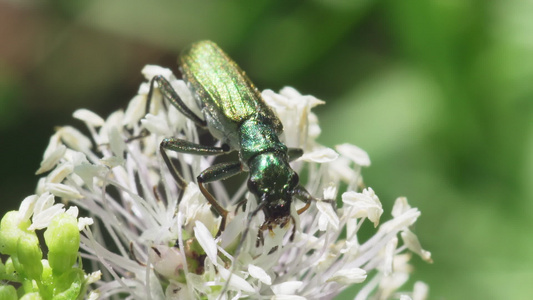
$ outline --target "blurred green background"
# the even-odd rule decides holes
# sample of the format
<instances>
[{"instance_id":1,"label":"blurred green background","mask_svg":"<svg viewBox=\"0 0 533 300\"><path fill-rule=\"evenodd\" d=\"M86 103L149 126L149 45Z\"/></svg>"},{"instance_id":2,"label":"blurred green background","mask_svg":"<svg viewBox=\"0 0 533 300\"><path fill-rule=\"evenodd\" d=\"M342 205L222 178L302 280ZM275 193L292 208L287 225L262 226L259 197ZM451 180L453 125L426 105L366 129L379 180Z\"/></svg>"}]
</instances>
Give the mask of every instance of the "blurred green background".
<instances>
[{"instance_id":1,"label":"blurred green background","mask_svg":"<svg viewBox=\"0 0 533 300\"><path fill-rule=\"evenodd\" d=\"M83 128L70 114L78 108L87 108L105 116L114 110L125 107L143 79L139 72L145 64L157 64L177 70L175 61L179 50L195 40L213 39L234 58L259 87L278 90L287 84L328 102L317 110L323 130L320 141L329 146L346 142L358 145L369 153L373 165L364 171L365 183L376 191L384 205L388 220L395 196L407 196L412 205L420 208L422 215L414 228L424 247L432 252L435 263L430 265L414 257L415 271L407 289L411 289L414 280L423 280L430 285L430 299L531 299L533 292L533 61L533 0L417 0L199 1L68 1L2 1L0 7L0 189L3 210L15 209L23 198L33 192L37 179L34 175L55 125L71 124ZM352 299L356 288L342 294L338 299Z\"/></svg>"}]
</instances>

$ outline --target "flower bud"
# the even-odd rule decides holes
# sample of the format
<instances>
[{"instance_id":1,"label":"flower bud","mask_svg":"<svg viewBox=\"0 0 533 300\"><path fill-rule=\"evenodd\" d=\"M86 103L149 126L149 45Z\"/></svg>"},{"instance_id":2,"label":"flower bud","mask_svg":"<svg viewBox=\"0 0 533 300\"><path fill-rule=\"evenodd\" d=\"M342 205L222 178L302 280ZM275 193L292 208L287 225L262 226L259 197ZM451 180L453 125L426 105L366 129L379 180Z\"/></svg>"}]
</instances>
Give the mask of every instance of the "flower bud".
<instances>
[{"instance_id":1,"label":"flower bud","mask_svg":"<svg viewBox=\"0 0 533 300\"><path fill-rule=\"evenodd\" d=\"M42 257L42 253L39 245L39 241L36 235L27 233L18 238L17 251L17 255L19 262L23 267L25 275L29 278L37 280L41 278L43 267L41 261Z\"/></svg>"},{"instance_id":2,"label":"flower bud","mask_svg":"<svg viewBox=\"0 0 533 300\"><path fill-rule=\"evenodd\" d=\"M48 260L50 265L55 272L64 272L70 269L75 262L78 255L80 236L77 224L76 218L65 213L56 216L51 222L44 234L45 241L49 249Z\"/></svg>"}]
</instances>

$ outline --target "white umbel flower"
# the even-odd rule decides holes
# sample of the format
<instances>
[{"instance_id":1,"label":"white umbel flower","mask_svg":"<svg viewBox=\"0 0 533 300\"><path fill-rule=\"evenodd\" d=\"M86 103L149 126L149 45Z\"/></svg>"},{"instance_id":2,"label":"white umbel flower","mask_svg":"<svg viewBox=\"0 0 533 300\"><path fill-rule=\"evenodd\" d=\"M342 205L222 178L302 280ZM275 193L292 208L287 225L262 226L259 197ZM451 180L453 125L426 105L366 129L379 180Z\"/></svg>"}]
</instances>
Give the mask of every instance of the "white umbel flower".
<instances>
[{"instance_id":1,"label":"white umbel flower","mask_svg":"<svg viewBox=\"0 0 533 300\"><path fill-rule=\"evenodd\" d=\"M61 197L86 210L95 221L94 225L85 227L82 238L83 256L93 261L96 267L103 271L102 279L96 284L100 298L123 297L130 299L235 299L239 298L268 299L331 299L350 284L360 285L359 300L393 294L407 280L409 272L405 251L409 250L430 261L430 254L421 248L417 238L409 228L421 214L417 209L409 207L405 198L399 198L392 219L379 226L383 210L379 199L371 188L359 189L363 184L359 169L371 165L368 155L361 149L349 144L339 145L335 151L318 144L315 140L320 131L317 119L310 109L323 102L311 96L303 96L292 88L284 88L278 93L268 90L263 92L264 99L276 112L284 125L285 130L282 138L287 146L303 148L306 153L291 166L305 178L307 190L318 198L336 199L341 181L348 189L341 194L342 205L336 209L329 202L315 201L301 216L295 212L305 204L294 199L292 210L294 221L282 228L276 227L263 231L259 230L265 218L261 212L252 219L247 237L239 244L246 227L248 213L258 205L244 185L228 190L221 181L209 184L217 201L231 212L225 230L216 238L221 219L212 213L210 205L195 183L195 177L213 163L214 158L167 152L188 184L184 190L180 190L159 152L159 145L164 137L177 137L198 143L199 137L194 124L164 100L156 89L148 115L145 111L148 82L144 82L126 110L113 113L105 120L86 110L79 110L73 115L87 124L90 139L72 127L63 127L52 137L38 173L54 170L38 186L43 196L33 205L39 205L49 194ZM177 79L170 70L148 65L143 72L148 80L157 74L165 76L186 104L199 114L192 96L183 81ZM359 240L357 234L366 218L378 228L376 234L365 242ZM416 294L404 293L423 300L425 290L420 283Z\"/></svg>"}]
</instances>

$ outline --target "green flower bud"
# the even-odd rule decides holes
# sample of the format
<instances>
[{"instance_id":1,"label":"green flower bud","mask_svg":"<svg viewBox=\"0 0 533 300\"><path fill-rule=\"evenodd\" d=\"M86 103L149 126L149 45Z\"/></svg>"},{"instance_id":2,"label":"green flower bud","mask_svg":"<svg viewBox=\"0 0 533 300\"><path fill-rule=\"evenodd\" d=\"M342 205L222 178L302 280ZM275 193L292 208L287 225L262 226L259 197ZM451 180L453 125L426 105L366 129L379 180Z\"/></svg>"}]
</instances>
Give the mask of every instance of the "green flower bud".
<instances>
[{"instance_id":1,"label":"green flower bud","mask_svg":"<svg viewBox=\"0 0 533 300\"><path fill-rule=\"evenodd\" d=\"M77 224L76 218L73 217L65 213L55 216L54 217L44 234L45 241L49 249L48 260L50 265L55 272L64 272L70 269L76 261L78 254L80 240L80 236Z\"/></svg>"},{"instance_id":2,"label":"green flower bud","mask_svg":"<svg viewBox=\"0 0 533 300\"><path fill-rule=\"evenodd\" d=\"M33 235L27 233L18 238L17 251L17 255L19 263L23 266L24 271L24 275L32 279L39 280L42 274L43 268L41 261L42 257L42 253L39 245L39 241L37 237Z\"/></svg>"},{"instance_id":3,"label":"green flower bud","mask_svg":"<svg viewBox=\"0 0 533 300\"><path fill-rule=\"evenodd\" d=\"M80 236L77 224L77 220L72 216L65 213L62 213L53 218L50 224L44 234L45 240L50 252L60 252L77 253L79 248Z\"/></svg>"},{"instance_id":4,"label":"green flower bud","mask_svg":"<svg viewBox=\"0 0 533 300\"><path fill-rule=\"evenodd\" d=\"M16 289L13 286L9 285L0 285L0 299L3 300L17 300L18 298Z\"/></svg>"},{"instance_id":5,"label":"green flower bud","mask_svg":"<svg viewBox=\"0 0 533 300\"><path fill-rule=\"evenodd\" d=\"M53 274L52 269L49 264L49 262L45 259L41 261L42 267L43 265L43 270L42 274L41 281L43 284L48 285L53 283Z\"/></svg>"},{"instance_id":6,"label":"green flower bud","mask_svg":"<svg viewBox=\"0 0 533 300\"><path fill-rule=\"evenodd\" d=\"M71 254L73 253L55 252L49 252L48 255L48 261L54 272L61 273L65 272L72 268L72 267L76 261L78 254L77 253Z\"/></svg>"},{"instance_id":7,"label":"green flower bud","mask_svg":"<svg viewBox=\"0 0 533 300\"><path fill-rule=\"evenodd\" d=\"M84 282L84 273L79 269L72 269L67 272L56 278L56 285L55 294L52 300L64 300L77 299L82 291Z\"/></svg>"},{"instance_id":8,"label":"green flower bud","mask_svg":"<svg viewBox=\"0 0 533 300\"><path fill-rule=\"evenodd\" d=\"M44 259L40 261L42 262L43 270L39 287L39 291L42 297L46 299L51 299L53 296L54 292L57 288L55 277L54 277L52 268L49 265L48 260Z\"/></svg>"},{"instance_id":9,"label":"green flower bud","mask_svg":"<svg viewBox=\"0 0 533 300\"><path fill-rule=\"evenodd\" d=\"M0 280L4 280L7 279L7 275L5 266L0 260Z\"/></svg>"},{"instance_id":10,"label":"green flower bud","mask_svg":"<svg viewBox=\"0 0 533 300\"><path fill-rule=\"evenodd\" d=\"M27 232L26 229L31 225L30 221L19 222L18 217L18 211L10 211L5 214L0 223L0 253L11 255L15 254L17 250L17 245L18 239L20 235Z\"/></svg>"},{"instance_id":11,"label":"green flower bud","mask_svg":"<svg viewBox=\"0 0 533 300\"><path fill-rule=\"evenodd\" d=\"M6 261L4 267L4 271L7 277L10 278L8 277L18 278L18 274L17 274L14 266L13 261L11 257L9 257ZM12 278L11 280L13 280ZM16 281L18 281L17 279Z\"/></svg>"},{"instance_id":12,"label":"green flower bud","mask_svg":"<svg viewBox=\"0 0 533 300\"><path fill-rule=\"evenodd\" d=\"M43 300L38 292L32 292L34 293L30 293L26 294L19 299L21 300Z\"/></svg>"},{"instance_id":13,"label":"green flower bud","mask_svg":"<svg viewBox=\"0 0 533 300\"><path fill-rule=\"evenodd\" d=\"M21 281L22 286L21 286L18 290L19 295L35 293L39 292L39 286L38 286L36 281L31 279L26 278Z\"/></svg>"}]
</instances>

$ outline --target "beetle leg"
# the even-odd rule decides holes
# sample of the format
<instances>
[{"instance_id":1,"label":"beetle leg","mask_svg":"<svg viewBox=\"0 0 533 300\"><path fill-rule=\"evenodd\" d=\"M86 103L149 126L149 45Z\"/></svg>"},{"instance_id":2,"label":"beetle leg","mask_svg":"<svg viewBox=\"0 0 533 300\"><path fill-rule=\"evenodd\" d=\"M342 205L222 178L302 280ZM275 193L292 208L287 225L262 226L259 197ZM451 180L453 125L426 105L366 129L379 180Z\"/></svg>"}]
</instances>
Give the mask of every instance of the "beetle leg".
<instances>
[{"instance_id":1,"label":"beetle leg","mask_svg":"<svg viewBox=\"0 0 533 300\"><path fill-rule=\"evenodd\" d=\"M292 232L290 237L290 241L293 242L294 240L295 235L296 231L296 221L293 215L289 216L291 217L293 224Z\"/></svg>"},{"instance_id":2,"label":"beetle leg","mask_svg":"<svg viewBox=\"0 0 533 300\"><path fill-rule=\"evenodd\" d=\"M299 148L289 148L288 151L289 161L293 161L297 159L303 155L303 149Z\"/></svg>"},{"instance_id":3,"label":"beetle leg","mask_svg":"<svg viewBox=\"0 0 533 300\"><path fill-rule=\"evenodd\" d=\"M196 125L205 128L207 125L206 121L197 116L194 112L190 110L177 93L172 87L169 81L160 75L156 75L151 79L149 91L147 96L146 111L148 112L149 110L154 88L154 83L158 83L157 84L163 96L175 107L188 118L196 123Z\"/></svg>"},{"instance_id":4,"label":"beetle leg","mask_svg":"<svg viewBox=\"0 0 533 300\"><path fill-rule=\"evenodd\" d=\"M222 145L222 147L207 146L194 143L186 140L175 138L165 138L161 143L161 147L165 149L181 153L185 153L204 156L209 155L219 155L224 154L230 152L230 148L226 145Z\"/></svg>"},{"instance_id":5,"label":"beetle leg","mask_svg":"<svg viewBox=\"0 0 533 300\"><path fill-rule=\"evenodd\" d=\"M235 210L235 214L237 213L240 207L242 207L243 213L245 210L245 206L247 202L247 199L245 198L241 200L237 203Z\"/></svg>"},{"instance_id":6,"label":"beetle leg","mask_svg":"<svg viewBox=\"0 0 533 300\"><path fill-rule=\"evenodd\" d=\"M310 207L311 201L317 201L317 199L310 194L303 186L299 185L298 185L294 191L294 196L299 199L305 202L306 203L304 207L300 208L297 212L298 214L302 214L304 212Z\"/></svg>"},{"instance_id":7,"label":"beetle leg","mask_svg":"<svg viewBox=\"0 0 533 300\"><path fill-rule=\"evenodd\" d=\"M225 228L228 211L221 206L216 200L210 192L205 188L204 183L207 183L220 180L223 180L238 174L242 171L242 167L240 162L232 162L228 163L222 163L214 165L208 168L200 173L197 178L198 185L202 193L206 198L211 205L213 210L219 215L223 217L218 231L216 237L218 237Z\"/></svg>"},{"instance_id":8,"label":"beetle leg","mask_svg":"<svg viewBox=\"0 0 533 300\"><path fill-rule=\"evenodd\" d=\"M298 215L302 214L304 212L310 207L310 203L312 202L308 201L307 201L304 207L301 208L297 211Z\"/></svg>"},{"instance_id":9,"label":"beetle leg","mask_svg":"<svg viewBox=\"0 0 533 300\"><path fill-rule=\"evenodd\" d=\"M296 213L300 214L304 212L310 207L311 201L321 201L323 202L330 203L335 209L336 203L334 199L322 199L320 200L312 196L303 186L299 185L298 185L296 189L294 191L294 196L299 199L305 202L306 203L304 207L300 208Z\"/></svg>"},{"instance_id":10,"label":"beetle leg","mask_svg":"<svg viewBox=\"0 0 533 300\"><path fill-rule=\"evenodd\" d=\"M218 147L206 146L190 142L182 139L172 138L167 138L162 141L160 145L160 151L163 159L165 163L169 169L173 177L181 189L185 188L187 184L178 171L166 153L165 149L181 153L185 153L199 155L218 155L226 153L230 151L229 147L226 144L222 147Z\"/></svg>"}]
</instances>

